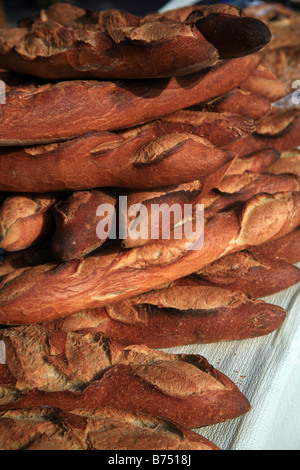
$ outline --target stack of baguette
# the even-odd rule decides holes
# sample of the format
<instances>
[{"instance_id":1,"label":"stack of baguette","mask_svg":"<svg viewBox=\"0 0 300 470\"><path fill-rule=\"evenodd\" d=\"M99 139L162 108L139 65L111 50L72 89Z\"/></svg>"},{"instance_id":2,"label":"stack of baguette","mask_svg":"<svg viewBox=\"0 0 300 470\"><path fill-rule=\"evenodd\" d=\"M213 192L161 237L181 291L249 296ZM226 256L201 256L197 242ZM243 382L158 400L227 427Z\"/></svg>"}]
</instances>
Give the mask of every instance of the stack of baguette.
<instances>
[{"instance_id":1,"label":"stack of baguette","mask_svg":"<svg viewBox=\"0 0 300 470\"><path fill-rule=\"evenodd\" d=\"M288 88L264 62L264 49L271 40L267 24L230 5L186 7L161 14L155 13L140 18L120 10L93 12L59 3L19 22L18 27L0 30L0 66L8 94L0 112L0 248L6 252L0 267L0 338L6 349L6 364L0 365L0 448L39 450L218 450L217 446L203 438L196 429L242 416L252 408L248 400L228 377L199 355L173 354L161 350L171 347L251 338L271 334L286 320L286 311L261 299L265 296L286 289L300 281L300 271L295 265L300 259L300 190L299 153L293 149L299 145L299 114L296 110L277 108L276 104L287 96ZM195 212L198 204L204 204L204 245L201 233L195 232L192 239L176 239L170 226L170 238L107 237L97 238L98 207L105 203L115 208L121 223L124 215L118 204L119 196L126 196L129 204L190 204ZM134 217L127 220L126 227L137 222Z\"/></svg>"}]
</instances>

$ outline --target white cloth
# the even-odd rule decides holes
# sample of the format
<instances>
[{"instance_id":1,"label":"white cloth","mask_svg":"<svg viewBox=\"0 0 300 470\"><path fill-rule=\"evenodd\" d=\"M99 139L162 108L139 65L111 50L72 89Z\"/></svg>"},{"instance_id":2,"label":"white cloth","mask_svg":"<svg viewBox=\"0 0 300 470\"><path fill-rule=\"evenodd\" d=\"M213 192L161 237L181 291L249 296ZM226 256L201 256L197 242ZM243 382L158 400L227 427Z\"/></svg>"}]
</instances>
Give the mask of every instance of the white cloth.
<instances>
[{"instance_id":1,"label":"white cloth","mask_svg":"<svg viewBox=\"0 0 300 470\"><path fill-rule=\"evenodd\" d=\"M263 300L284 307L287 311L287 318L283 324L276 332L259 338L204 345L195 345L169 349L167 351L202 355L214 366L233 380L251 403L252 408L250 412L241 418L217 425L199 429L198 432L212 441L223 450L300 450L300 284L281 293L269 297Z\"/></svg>"}]
</instances>

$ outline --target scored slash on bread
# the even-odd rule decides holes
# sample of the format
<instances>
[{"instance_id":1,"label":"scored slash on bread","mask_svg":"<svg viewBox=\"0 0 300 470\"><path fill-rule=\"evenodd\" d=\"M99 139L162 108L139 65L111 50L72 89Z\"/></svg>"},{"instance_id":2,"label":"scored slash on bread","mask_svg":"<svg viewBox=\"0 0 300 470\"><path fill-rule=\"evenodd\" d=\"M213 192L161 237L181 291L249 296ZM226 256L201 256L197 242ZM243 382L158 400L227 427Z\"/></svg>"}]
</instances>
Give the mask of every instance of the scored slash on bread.
<instances>
[{"instance_id":1,"label":"scored slash on bread","mask_svg":"<svg viewBox=\"0 0 300 470\"><path fill-rule=\"evenodd\" d=\"M99 410L90 412L79 408L70 412L63 411L58 408L42 407L29 408L22 410L5 411L0 413L0 450L65 450L115 450L119 451L126 450L190 450L199 451L220 450L217 446L195 432L185 429L174 422L164 418L138 413L125 412L106 407Z\"/></svg>"},{"instance_id":2,"label":"scored slash on bread","mask_svg":"<svg viewBox=\"0 0 300 470\"><path fill-rule=\"evenodd\" d=\"M13 91L7 94L6 105L1 107L0 120L1 146L8 146L16 145L21 146L55 142L74 138L89 132L95 132L130 128L182 109L209 101L235 88L251 74L259 65L261 58L259 54L251 55L217 63L212 69L183 77L179 80L174 77L168 79L124 81L117 81L73 80L38 86L33 90L25 91ZM55 102L55 113L51 112L52 108Z\"/></svg>"},{"instance_id":3,"label":"scored slash on bread","mask_svg":"<svg viewBox=\"0 0 300 470\"><path fill-rule=\"evenodd\" d=\"M257 247L257 250L243 251L225 257L215 262L198 272L195 276L200 285L209 286L216 286L228 289L241 291L254 298L260 298L272 295L282 291L300 282L300 269L289 262L276 259L273 253L271 259L259 253L263 252L263 248Z\"/></svg>"},{"instance_id":4,"label":"scored slash on bread","mask_svg":"<svg viewBox=\"0 0 300 470\"><path fill-rule=\"evenodd\" d=\"M0 152L0 188L9 191L13 190L27 192L31 189L36 192L39 188L43 192L53 191L78 190L109 187L154 187L174 185L205 177L232 160L241 152L243 137L248 136L255 128L253 120L244 117L218 113L184 111L176 113L143 126L120 132L99 132L89 133L72 140L35 147L9 148L2 148ZM236 142L241 148L231 149L230 145Z\"/></svg>"},{"instance_id":5,"label":"scored slash on bread","mask_svg":"<svg viewBox=\"0 0 300 470\"><path fill-rule=\"evenodd\" d=\"M125 347L131 344L143 344L153 348L164 348L180 346L191 344L201 344L232 340L239 340L266 335L276 330L282 324L286 317L286 313L282 308L260 301L252 299L240 291L230 291L220 286L203 286L195 277L191 276L171 283L168 287L160 289L105 307L93 310L85 311L54 321L55 327L64 331L71 332L91 333L102 332L108 335L115 342Z\"/></svg>"},{"instance_id":6,"label":"scored slash on bread","mask_svg":"<svg viewBox=\"0 0 300 470\"><path fill-rule=\"evenodd\" d=\"M26 408L32 406L53 406L68 411L81 407L87 410L97 410L103 407L113 407L118 410L147 413L168 418L190 429L225 421L243 415L250 410L249 402L230 379L212 366L201 355L171 354L154 350L144 346L132 346L122 349L112 342L110 338L101 333L91 334L68 333L58 330L36 325L9 330L2 330L1 337L7 348L7 368L16 381L14 387L21 393L15 402L2 402L1 410ZM1 387L5 388L6 384L2 382ZM11 387L11 379L7 386Z\"/></svg>"},{"instance_id":7,"label":"scored slash on bread","mask_svg":"<svg viewBox=\"0 0 300 470\"><path fill-rule=\"evenodd\" d=\"M0 45L0 66L6 69L47 79L129 79L170 77L187 75L212 66L220 59L227 59L251 54L262 49L271 39L269 28L260 20L242 15L240 9L228 8L224 7L224 11L195 10L183 20L175 19L161 15L138 17L121 10L112 9L102 12L89 12L66 4L57 4L35 16L20 21L17 27L1 30Z\"/></svg>"},{"instance_id":8,"label":"scored slash on bread","mask_svg":"<svg viewBox=\"0 0 300 470\"><path fill-rule=\"evenodd\" d=\"M300 224L300 199L299 192L292 193L262 194L255 196L245 203L241 208L219 213L205 223L205 242L202 248L202 236L196 233L190 240L160 240L156 243L128 250L114 249L82 259L69 261L61 264L53 263L22 270L17 270L3 279L0 285L0 323L7 324L31 323L52 320L84 310L102 307L143 293L200 270L223 256L281 237L293 230Z\"/></svg>"}]
</instances>

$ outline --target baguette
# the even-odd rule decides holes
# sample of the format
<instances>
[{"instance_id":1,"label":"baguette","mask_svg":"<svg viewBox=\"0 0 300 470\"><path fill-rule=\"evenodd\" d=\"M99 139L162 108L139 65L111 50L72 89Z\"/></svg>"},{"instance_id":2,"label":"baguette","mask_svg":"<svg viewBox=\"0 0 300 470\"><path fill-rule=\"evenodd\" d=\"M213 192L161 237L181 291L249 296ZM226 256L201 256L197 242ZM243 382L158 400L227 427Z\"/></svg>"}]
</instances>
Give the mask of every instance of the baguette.
<instances>
[{"instance_id":1,"label":"baguette","mask_svg":"<svg viewBox=\"0 0 300 470\"><path fill-rule=\"evenodd\" d=\"M61 25L57 14L55 20L48 17L47 11L42 10L39 18L29 22L23 21L16 28L1 29L0 52L0 66L14 72L33 75L40 78L53 80L70 79L124 79L157 78L186 75L212 66L220 58L217 49L207 41L195 25L160 19L141 24L139 18L117 10L110 10L99 15L82 11L82 15ZM265 30L263 30L260 45L266 45ZM257 30L260 26L260 21L256 19L257 25L252 26ZM68 4L67 9L73 9Z\"/></svg>"},{"instance_id":2,"label":"baguette","mask_svg":"<svg viewBox=\"0 0 300 470\"><path fill-rule=\"evenodd\" d=\"M81 260L74 260L60 264L53 263L14 272L3 279L0 285L0 324L20 324L54 320L80 311L106 306L162 286L169 282L186 276L198 271L223 256L285 235L300 225L300 199L299 192L270 195L261 194L252 198L239 208L217 214L205 224L205 242L202 247L202 234L196 231L191 238L180 240L162 240L154 244L129 250L115 249L99 255L93 255Z\"/></svg>"},{"instance_id":3,"label":"baguette","mask_svg":"<svg viewBox=\"0 0 300 470\"><path fill-rule=\"evenodd\" d=\"M144 346L134 346L124 349L124 362L116 365L103 374L100 380L96 380L82 390L78 391L63 390L50 392L37 389L26 390L19 399L12 403L0 407L0 411L11 409L20 409L43 406L57 407L66 411L71 411L80 407L85 410L96 411L105 407L110 407L116 410L150 414L154 416L161 416L172 420L189 429L215 424L236 418L250 411L250 405L247 399L230 379L212 366L206 359L199 355L171 354L150 350Z\"/></svg>"},{"instance_id":4,"label":"baguette","mask_svg":"<svg viewBox=\"0 0 300 470\"><path fill-rule=\"evenodd\" d=\"M214 343L224 341L240 340L267 335L273 332L282 325L286 317L286 313L282 308L260 301L251 299L240 291L232 292L221 287L202 286L198 280L191 276L174 282L168 287L147 293L122 302L118 302L111 306L83 312L58 320L54 322L55 327L67 332L93 333L102 332L108 335L114 342L123 347L133 344L142 344L152 348L165 348L183 346L190 344Z\"/></svg>"},{"instance_id":5,"label":"baguette","mask_svg":"<svg viewBox=\"0 0 300 470\"><path fill-rule=\"evenodd\" d=\"M246 91L263 96L270 100L270 102L274 103L285 97L289 93L286 87L269 68L262 64L260 64L254 73L248 77L245 81L240 84L239 88Z\"/></svg>"},{"instance_id":6,"label":"baguette","mask_svg":"<svg viewBox=\"0 0 300 470\"><path fill-rule=\"evenodd\" d=\"M269 167L268 171L274 174L291 173L300 176L300 149L293 149L288 151L280 153L280 158Z\"/></svg>"},{"instance_id":7,"label":"baguette","mask_svg":"<svg viewBox=\"0 0 300 470\"><path fill-rule=\"evenodd\" d=\"M245 156L257 151L267 148L273 148L281 152L287 151L300 145L300 120L299 109L286 109L274 108L271 114L262 120L257 127L256 131L251 135L246 138L246 145L241 155L241 156Z\"/></svg>"},{"instance_id":8,"label":"baguette","mask_svg":"<svg viewBox=\"0 0 300 470\"><path fill-rule=\"evenodd\" d=\"M261 255L270 258L268 259L276 260L292 264L299 263L300 261L300 227L297 227L296 229L284 236L279 238L280 239L270 241L258 246L251 248L251 251L255 254Z\"/></svg>"},{"instance_id":9,"label":"baguette","mask_svg":"<svg viewBox=\"0 0 300 470\"><path fill-rule=\"evenodd\" d=\"M287 89L291 92L293 91L291 84L300 78L298 73L299 67L299 46L292 45L290 46L280 46L276 49L268 50L264 55L262 63L272 70L281 81L286 85ZM290 30L288 35L294 36Z\"/></svg>"},{"instance_id":10,"label":"baguette","mask_svg":"<svg viewBox=\"0 0 300 470\"><path fill-rule=\"evenodd\" d=\"M211 13L206 16L201 12L196 10L184 21L175 21L163 16L140 18L123 11L113 9L101 12L71 11L75 7L57 4L47 11L42 10L40 16L19 22L16 28L2 29L0 44L0 66L6 69L53 80L90 78L95 79L125 79L158 78L187 75L212 66L219 58L224 59L239 57L257 52L270 42L271 37L269 28L259 19L220 13Z\"/></svg>"},{"instance_id":11,"label":"baguette","mask_svg":"<svg viewBox=\"0 0 300 470\"><path fill-rule=\"evenodd\" d=\"M50 194L43 195L39 194L16 194L6 198L0 208L0 248L7 251L19 251L27 248L39 242L44 240L52 233L54 222L51 209L57 201L57 196Z\"/></svg>"},{"instance_id":12,"label":"baguette","mask_svg":"<svg viewBox=\"0 0 300 470\"><path fill-rule=\"evenodd\" d=\"M183 77L179 80L175 78L152 81L146 80L109 82L75 80L43 85L30 92L8 93L5 106L1 107L0 120L1 145L33 145L41 143L51 143L77 137L89 132L94 132L121 129L132 127L185 108L208 101L227 92L236 87L256 69L261 59L259 53L249 56L220 62L211 70ZM53 108L55 102L55 113L52 112Z\"/></svg>"},{"instance_id":13,"label":"baguette","mask_svg":"<svg viewBox=\"0 0 300 470\"><path fill-rule=\"evenodd\" d=\"M237 158L228 170L225 176L240 175L246 172L261 174L267 171L273 174L279 174L279 172L276 172L277 166L276 164L282 155L276 150L271 148L256 152L246 157L241 158ZM291 173L286 166L282 172L283 173ZM292 173L297 174L294 170ZM300 177L300 170L298 175Z\"/></svg>"},{"instance_id":14,"label":"baguette","mask_svg":"<svg viewBox=\"0 0 300 470\"><path fill-rule=\"evenodd\" d=\"M206 109L212 112L228 112L250 117L256 121L259 121L269 114L272 109L272 103L268 98L239 88L235 88L227 93L203 105L202 108Z\"/></svg>"},{"instance_id":15,"label":"baguette","mask_svg":"<svg viewBox=\"0 0 300 470\"><path fill-rule=\"evenodd\" d=\"M67 451L82 450L87 451L96 450L114 450L118 451L139 450L175 450L179 451L220 450L217 446L195 432L184 429L176 423L166 419L142 414L123 412L113 409L103 408L92 413L80 409L70 412L64 412L59 409L47 408L30 408L19 411L15 410L0 413L0 449L11 451L21 450L36 451Z\"/></svg>"},{"instance_id":16,"label":"baguette","mask_svg":"<svg viewBox=\"0 0 300 470\"><path fill-rule=\"evenodd\" d=\"M187 185L182 185L176 188L165 188L160 190L144 191L137 191L129 193L127 197L127 206L136 208L134 213L128 213L127 207L120 211L120 222L126 229L126 236L123 240L122 245L126 249L145 245L157 241L150 235L155 228L159 235L159 239L177 235L175 233L175 228L180 223L185 224L187 214L184 206L188 204L196 211L197 204L204 204L204 216L206 220L220 212L231 208L240 203L248 201L252 197L261 193L273 194L300 190L300 180L297 176L288 174L277 175L265 174L261 175L247 172L241 175L224 176L221 181L215 181L215 188L209 193L204 195L197 181ZM167 221L164 217L164 203L169 208L171 216ZM172 208L176 209L180 206L181 210L170 211ZM136 238L138 232L139 238Z\"/></svg>"},{"instance_id":17,"label":"baguette","mask_svg":"<svg viewBox=\"0 0 300 470\"><path fill-rule=\"evenodd\" d=\"M282 261L274 259L270 259L256 252L246 251L242 251L225 257L215 262L196 273L196 278L201 285L222 287L234 291L241 291L255 299L269 296L287 289L300 282L300 270L292 264Z\"/></svg>"},{"instance_id":18,"label":"baguette","mask_svg":"<svg viewBox=\"0 0 300 470\"><path fill-rule=\"evenodd\" d=\"M83 257L100 248L105 242L109 235L109 229L106 231L107 238L99 238L96 232L97 224L102 218L97 216L97 210L100 205L108 205L115 208L116 204L116 197L97 190L92 191L82 191L73 193L64 201L59 202L55 207L53 212L54 214L56 225L55 231L51 240L51 250L56 259L64 261L71 259ZM113 215L110 211L106 219L109 228L113 222Z\"/></svg>"},{"instance_id":19,"label":"baguette","mask_svg":"<svg viewBox=\"0 0 300 470\"><path fill-rule=\"evenodd\" d=\"M194 22L198 30L202 33L206 40L216 48L221 59L235 58L254 53L264 48L271 40L271 34L269 29L266 24L255 18L231 15L227 15L220 13L211 13L205 17L201 12L194 11L189 16L185 22Z\"/></svg>"},{"instance_id":20,"label":"baguette","mask_svg":"<svg viewBox=\"0 0 300 470\"><path fill-rule=\"evenodd\" d=\"M253 121L236 116L197 112L187 112L173 114L165 119L157 120L149 124L120 133L98 132L86 134L76 139L37 147L5 148L0 149L0 187L12 192L16 188L24 192L33 191L47 192L51 189L56 191L77 190L86 190L102 187L127 187L131 188L168 186L175 185L206 177L234 158L238 149L230 149L230 144L236 142L242 149L244 137L250 134L255 128ZM217 148L208 139L224 144L224 148Z\"/></svg>"}]
</instances>

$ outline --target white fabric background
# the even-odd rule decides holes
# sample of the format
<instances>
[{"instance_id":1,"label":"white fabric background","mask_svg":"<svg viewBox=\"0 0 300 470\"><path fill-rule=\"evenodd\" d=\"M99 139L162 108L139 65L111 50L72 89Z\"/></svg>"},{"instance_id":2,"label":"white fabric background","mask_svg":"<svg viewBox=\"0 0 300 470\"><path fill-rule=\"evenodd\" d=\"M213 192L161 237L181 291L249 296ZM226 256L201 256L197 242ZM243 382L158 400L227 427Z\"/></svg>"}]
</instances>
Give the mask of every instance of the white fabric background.
<instances>
[{"instance_id":1,"label":"white fabric background","mask_svg":"<svg viewBox=\"0 0 300 470\"><path fill-rule=\"evenodd\" d=\"M223 450L300 450L300 308L300 284L297 285L279 294L263 299L286 309L288 314L285 323L275 332L266 336L249 340L235 341L205 345L197 345L168 349L167 352L176 352L200 354L208 359L210 363L233 380L251 403L252 409L248 414L241 418L217 425L199 429L199 433L211 440Z\"/></svg>"},{"instance_id":2,"label":"white fabric background","mask_svg":"<svg viewBox=\"0 0 300 470\"><path fill-rule=\"evenodd\" d=\"M236 420L197 430L201 434L211 440L223 450L300 450L300 284L297 285L279 294L263 299L287 309L287 318L283 325L275 332L264 337L247 340L205 345L195 345L179 348L168 349L167 352L177 352L202 355L214 366L233 380L249 400L253 409L245 416ZM195 4L197 1L185 0L171 0L160 11L164 11L183 6Z\"/></svg>"}]
</instances>

